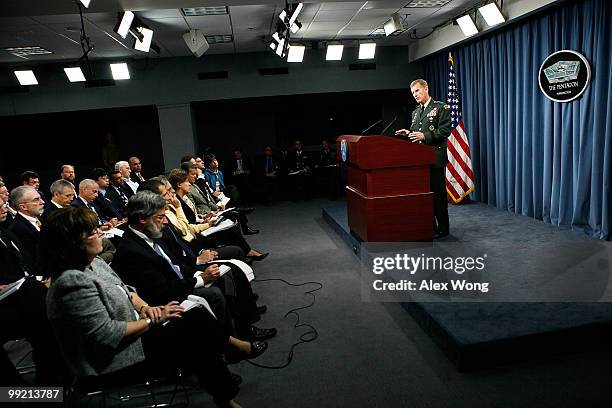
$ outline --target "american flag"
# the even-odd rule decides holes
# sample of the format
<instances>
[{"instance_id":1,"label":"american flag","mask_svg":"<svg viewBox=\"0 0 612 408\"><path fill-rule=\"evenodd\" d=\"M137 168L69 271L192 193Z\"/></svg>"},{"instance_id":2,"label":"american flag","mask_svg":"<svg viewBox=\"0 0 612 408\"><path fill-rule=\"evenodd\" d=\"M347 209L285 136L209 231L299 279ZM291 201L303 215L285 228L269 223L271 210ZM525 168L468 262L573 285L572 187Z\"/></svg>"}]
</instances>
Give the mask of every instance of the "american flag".
<instances>
[{"instance_id":1,"label":"american flag","mask_svg":"<svg viewBox=\"0 0 612 408\"><path fill-rule=\"evenodd\" d=\"M451 124L452 130L448 140L448 161L446 169L446 188L449 195L454 203L458 203L474 189L474 180L471 157L468 140L464 124L461 118L461 113L459 95L454 67L454 60L449 52L449 71L448 94L447 100L451 110Z\"/></svg>"}]
</instances>

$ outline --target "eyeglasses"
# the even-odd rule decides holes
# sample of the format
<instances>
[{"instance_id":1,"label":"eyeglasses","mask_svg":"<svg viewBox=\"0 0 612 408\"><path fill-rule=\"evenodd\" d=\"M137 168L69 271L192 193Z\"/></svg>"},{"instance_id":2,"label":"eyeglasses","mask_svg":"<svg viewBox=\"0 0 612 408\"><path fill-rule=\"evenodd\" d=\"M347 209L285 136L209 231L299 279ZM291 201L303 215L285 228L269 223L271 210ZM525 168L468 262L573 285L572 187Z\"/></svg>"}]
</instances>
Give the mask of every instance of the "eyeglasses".
<instances>
[{"instance_id":1,"label":"eyeglasses","mask_svg":"<svg viewBox=\"0 0 612 408\"><path fill-rule=\"evenodd\" d=\"M87 237L87 240L92 240L100 237L103 235L103 231L101 229L97 228Z\"/></svg>"},{"instance_id":2,"label":"eyeglasses","mask_svg":"<svg viewBox=\"0 0 612 408\"><path fill-rule=\"evenodd\" d=\"M29 201L22 202L25 203L29 203L44 202L44 200L39 196Z\"/></svg>"},{"instance_id":3,"label":"eyeglasses","mask_svg":"<svg viewBox=\"0 0 612 408\"><path fill-rule=\"evenodd\" d=\"M162 222L166 219L166 215L165 214L161 214L159 215L154 215L153 218L154 218L158 221Z\"/></svg>"}]
</instances>

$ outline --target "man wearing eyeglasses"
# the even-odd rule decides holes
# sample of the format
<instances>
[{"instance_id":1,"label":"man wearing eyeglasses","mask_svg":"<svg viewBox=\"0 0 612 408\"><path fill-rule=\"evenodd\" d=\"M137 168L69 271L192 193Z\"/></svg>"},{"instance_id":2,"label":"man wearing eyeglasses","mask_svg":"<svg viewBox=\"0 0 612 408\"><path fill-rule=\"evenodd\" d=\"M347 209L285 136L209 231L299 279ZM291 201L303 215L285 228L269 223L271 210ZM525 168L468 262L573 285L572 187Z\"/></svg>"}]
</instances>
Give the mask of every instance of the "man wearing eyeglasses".
<instances>
[{"instance_id":1,"label":"man wearing eyeglasses","mask_svg":"<svg viewBox=\"0 0 612 408\"><path fill-rule=\"evenodd\" d=\"M17 210L17 214L10 227L10 231L14 233L20 240L24 248L24 252L32 259L35 266L38 266L38 251L41 222L39 218L43 211L45 203L36 189L30 186L19 186L10 191L9 202L12 207Z\"/></svg>"},{"instance_id":2,"label":"man wearing eyeglasses","mask_svg":"<svg viewBox=\"0 0 612 408\"><path fill-rule=\"evenodd\" d=\"M58 209L62 208L69 207L75 196L75 190L72 183L64 179L59 179L52 183L50 187L50 192L52 195L51 199L45 207L43 215L43 220Z\"/></svg>"}]
</instances>

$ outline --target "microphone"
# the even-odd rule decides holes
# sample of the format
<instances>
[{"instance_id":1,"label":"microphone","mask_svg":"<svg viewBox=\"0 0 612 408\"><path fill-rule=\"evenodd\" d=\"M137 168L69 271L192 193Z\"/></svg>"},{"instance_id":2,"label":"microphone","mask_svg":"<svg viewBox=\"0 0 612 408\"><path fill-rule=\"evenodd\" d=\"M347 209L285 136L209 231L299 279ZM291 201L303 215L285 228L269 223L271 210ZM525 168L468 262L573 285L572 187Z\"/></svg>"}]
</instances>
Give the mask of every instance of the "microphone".
<instances>
[{"instance_id":1,"label":"microphone","mask_svg":"<svg viewBox=\"0 0 612 408\"><path fill-rule=\"evenodd\" d=\"M384 120L382 118L376 122L361 132L360 134L363 135L374 127L379 124Z\"/></svg>"},{"instance_id":2,"label":"microphone","mask_svg":"<svg viewBox=\"0 0 612 408\"><path fill-rule=\"evenodd\" d=\"M396 115L392 121L385 127L381 133L381 135L385 135L383 134L394 124L398 117L398 115Z\"/></svg>"}]
</instances>

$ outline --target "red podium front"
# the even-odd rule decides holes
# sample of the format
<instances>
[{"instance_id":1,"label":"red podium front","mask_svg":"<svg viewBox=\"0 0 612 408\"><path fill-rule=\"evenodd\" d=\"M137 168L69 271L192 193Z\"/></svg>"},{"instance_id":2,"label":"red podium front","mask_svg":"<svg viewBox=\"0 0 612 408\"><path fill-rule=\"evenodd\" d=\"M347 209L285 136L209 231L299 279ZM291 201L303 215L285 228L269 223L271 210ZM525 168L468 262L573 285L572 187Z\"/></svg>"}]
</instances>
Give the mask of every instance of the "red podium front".
<instances>
[{"instance_id":1,"label":"red podium front","mask_svg":"<svg viewBox=\"0 0 612 408\"><path fill-rule=\"evenodd\" d=\"M433 236L433 194L430 190L429 175L429 166L435 162L435 153L433 147L385 136L364 136L342 135L337 140L337 148L338 160L347 163L347 204L348 220L351 231L361 239L370 242L390 242L431 240Z\"/></svg>"}]
</instances>

